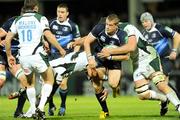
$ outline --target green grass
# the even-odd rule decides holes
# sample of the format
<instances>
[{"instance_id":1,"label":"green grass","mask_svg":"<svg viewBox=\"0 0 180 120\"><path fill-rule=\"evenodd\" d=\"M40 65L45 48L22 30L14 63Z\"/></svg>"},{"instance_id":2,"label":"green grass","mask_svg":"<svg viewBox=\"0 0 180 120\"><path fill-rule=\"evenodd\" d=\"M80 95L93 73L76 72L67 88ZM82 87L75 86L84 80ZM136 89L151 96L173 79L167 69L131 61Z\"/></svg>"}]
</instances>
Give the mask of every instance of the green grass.
<instances>
[{"instance_id":1,"label":"green grass","mask_svg":"<svg viewBox=\"0 0 180 120\"><path fill-rule=\"evenodd\" d=\"M112 98L110 95L107 101L109 107L110 117L106 119L111 120L179 120L179 115L175 110L174 106L170 104L169 106L169 110L166 116L162 117L159 114L159 102L155 101L143 101L139 100L136 96L123 96L115 98ZM67 101L67 108L66 115L64 116L57 116L57 114L58 110L56 110L55 115L56 116L50 117L48 116L46 111L47 118L47 119L52 120L98 120L99 117L100 107L97 101L96 100L95 96L68 96ZM0 97L0 120L14 120L13 115L13 113L15 109L17 100L8 100L7 97ZM59 104L60 104L60 100L58 96L57 95L54 99L55 102L58 109ZM24 110L25 112L28 108L29 104L27 101ZM45 107L46 110L47 111L48 106ZM18 120L22 120L20 119L15 119Z\"/></svg>"}]
</instances>

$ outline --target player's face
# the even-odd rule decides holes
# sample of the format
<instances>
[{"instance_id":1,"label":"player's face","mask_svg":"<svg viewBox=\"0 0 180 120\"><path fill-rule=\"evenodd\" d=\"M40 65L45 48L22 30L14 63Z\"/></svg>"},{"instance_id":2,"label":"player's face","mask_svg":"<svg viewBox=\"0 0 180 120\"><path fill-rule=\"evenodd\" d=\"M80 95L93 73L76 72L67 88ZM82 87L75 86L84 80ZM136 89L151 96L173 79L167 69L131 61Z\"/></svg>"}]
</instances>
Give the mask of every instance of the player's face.
<instances>
[{"instance_id":1,"label":"player's face","mask_svg":"<svg viewBox=\"0 0 180 120\"><path fill-rule=\"evenodd\" d=\"M114 33L116 32L118 27L114 20L110 21L107 19L106 21L106 25L105 29L107 34L110 35L116 34Z\"/></svg>"},{"instance_id":2,"label":"player's face","mask_svg":"<svg viewBox=\"0 0 180 120\"><path fill-rule=\"evenodd\" d=\"M69 13L66 8L57 8L57 17L60 22L62 22L66 21L67 17L68 17Z\"/></svg>"},{"instance_id":3,"label":"player's face","mask_svg":"<svg viewBox=\"0 0 180 120\"><path fill-rule=\"evenodd\" d=\"M142 20L142 25L144 29L149 30L150 30L152 26L152 22L149 20L144 20L143 22Z\"/></svg>"}]
</instances>

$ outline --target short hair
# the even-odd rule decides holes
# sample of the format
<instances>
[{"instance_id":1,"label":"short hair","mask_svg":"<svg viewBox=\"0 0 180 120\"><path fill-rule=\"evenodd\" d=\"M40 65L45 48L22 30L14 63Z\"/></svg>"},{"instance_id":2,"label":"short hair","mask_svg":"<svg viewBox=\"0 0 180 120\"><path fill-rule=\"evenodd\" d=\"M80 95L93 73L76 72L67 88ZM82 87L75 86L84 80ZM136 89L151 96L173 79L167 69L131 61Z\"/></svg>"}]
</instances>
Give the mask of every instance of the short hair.
<instances>
[{"instance_id":1,"label":"short hair","mask_svg":"<svg viewBox=\"0 0 180 120\"><path fill-rule=\"evenodd\" d=\"M24 4L23 8L26 10L33 10L35 6L38 6L39 5L38 0L24 0Z\"/></svg>"},{"instance_id":2,"label":"short hair","mask_svg":"<svg viewBox=\"0 0 180 120\"><path fill-rule=\"evenodd\" d=\"M154 20L152 14L148 12L143 12L145 13L142 13L140 17L140 21L143 22L145 20L150 20L153 24L154 22Z\"/></svg>"},{"instance_id":3,"label":"short hair","mask_svg":"<svg viewBox=\"0 0 180 120\"><path fill-rule=\"evenodd\" d=\"M119 15L113 14L111 14L107 16L106 19L108 19L110 21L114 20L116 25L119 24L120 20L118 16Z\"/></svg>"},{"instance_id":4,"label":"short hair","mask_svg":"<svg viewBox=\"0 0 180 120\"><path fill-rule=\"evenodd\" d=\"M63 3L60 4L56 7L59 8L64 8L68 11L66 12L69 12L69 9L67 4Z\"/></svg>"},{"instance_id":5,"label":"short hair","mask_svg":"<svg viewBox=\"0 0 180 120\"><path fill-rule=\"evenodd\" d=\"M23 15L25 12L24 5L21 9L20 15Z\"/></svg>"}]
</instances>

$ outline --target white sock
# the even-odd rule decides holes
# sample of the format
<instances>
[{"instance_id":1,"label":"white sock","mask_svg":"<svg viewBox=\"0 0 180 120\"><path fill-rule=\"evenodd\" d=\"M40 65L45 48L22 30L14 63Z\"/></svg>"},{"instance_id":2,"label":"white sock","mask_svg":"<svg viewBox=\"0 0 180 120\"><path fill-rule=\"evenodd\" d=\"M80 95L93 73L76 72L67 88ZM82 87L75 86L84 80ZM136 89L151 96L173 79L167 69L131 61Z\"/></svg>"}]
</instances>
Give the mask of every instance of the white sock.
<instances>
[{"instance_id":1,"label":"white sock","mask_svg":"<svg viewBox=\"0 0 180 120\"><path fill-rule=\"evenodd\" d=\"M30 104L30 109L34 110L35 113L36 106L35 108L36 96L36 92L34 87L30 87L32 88L27 88L26 90L27 96L29 100Z\"/></svg>"},{"instance_id":2,"label":"white sock","mask_svg":"<svg viewBox=\"0 0 180 120\"><path fill-rule=\"evenodd\" d=\"M48 97L49 97L50 94L52 90L52 85L48 84L44 84L42 87L41 94L41 98L38 108L42 111L44 111L44 107Z\"/></svg>"},{"instance_id":3,"label":"white sock","mask_svg":"<svg viewBox=\"0 0 180 120\"><path fill-rule=\"evenodd\" d=\"M155 100L159 100L163 102L165 102L167 99L168 98L164 95L152 90L149 90L150 94L150 99Z\"/></svg>"},{"instance_id":4,"label":"white sock","mask_svg":"<svg viewBox=\"0 0 180 120\"><path fill-rule=\"evenodd\" d=\"M172 91L167 94L166 95L170 102L175 106L178 106L176 105L180 104L180 102L175 92L173 91Z\"/></svg>"}]
</instances>

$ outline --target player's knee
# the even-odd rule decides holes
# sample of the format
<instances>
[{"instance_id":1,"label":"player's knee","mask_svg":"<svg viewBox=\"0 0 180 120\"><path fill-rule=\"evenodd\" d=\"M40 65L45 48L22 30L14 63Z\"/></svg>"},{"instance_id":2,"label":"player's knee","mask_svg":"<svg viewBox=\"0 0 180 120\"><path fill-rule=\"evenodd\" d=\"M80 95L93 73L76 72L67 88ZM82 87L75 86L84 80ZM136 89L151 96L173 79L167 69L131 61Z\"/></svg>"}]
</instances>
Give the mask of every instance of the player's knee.
<instances>
[{"instance_id":1,"label":"player's knee","mask_svg":"<svg viewBox=\"0 0 180 120\"><path fill-rule=\"evenodd\" d=\"M156 86L161 82L165 82L166 76L161 72L158 72L154 73L152 76L151 74L151 78L153 82Z\"/></svg>"},{"instance_id":2,"label":"player's knee","mask_svg":"<svg viewBox=\"0 0 180 120\"><path fill-rule=\"evenodd\" d=\"M135 88L135 92L136 91L139 98L139 99L144 100L149 99L149 85L147 84L145 84L137 88Z\"/></svg>"},{"instance_id":3,"label":"player's knee","mask_svg":"<svg viewBox=\"0 0 180 120\"><path fill-rule=\"evenodd\" d=\"M63 82L62 81L59 87L64 90L65 89L67 89L67 84Z\"/></svg>"},{"instance_id":4,"label":"player's knee","mask_svg":"<svg viewBox=\"0 0 180 120\"><path fill-rule=\"evenodd\" d=\"M103 90L102 89L101 85L93 84L93 87L95 91L95 93L99 93Z\"/></svg>"},{"instance_id":5,"label":"player's knee","mask_svg":"<svg viewBox=\"0 0 180 120\"><path fill-rule=\"evenodd\" d=\"M111 88L117 88L118 87L118 83L112 82L109 83L109 84Z\"/></svg>"},{"instance_id":6,"label":"player's knee","mask_svg":"<svg viewBox=\"0 0 180 120\"><path fill-rule=\"evenodd\" d=\"M22 78L20 77L24 75L24 74L22 69L18 69L15 74L15 77L19 80Z\"/></svg>"},{"instance_id":7,"label":"player's knee","mask_svg":"<svg viewBox=\"0 0 180 120\"><path fill-rule=\"evenodd\" d=\"M0 88L2 88L6 80L6 72L4 71L0 71Z\"/></svg>"}]
</instances>

